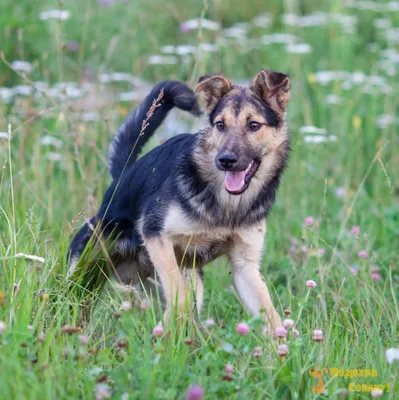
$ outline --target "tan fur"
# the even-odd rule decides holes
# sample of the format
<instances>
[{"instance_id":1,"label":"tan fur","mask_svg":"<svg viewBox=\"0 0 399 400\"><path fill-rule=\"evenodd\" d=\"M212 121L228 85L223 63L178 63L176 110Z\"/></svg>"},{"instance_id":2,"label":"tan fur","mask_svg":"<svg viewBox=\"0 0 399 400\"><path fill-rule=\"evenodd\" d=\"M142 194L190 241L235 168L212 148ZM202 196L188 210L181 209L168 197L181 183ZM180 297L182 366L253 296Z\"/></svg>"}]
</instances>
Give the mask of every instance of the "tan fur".
<instances>
[{"instance_id":1,"label":"tan fur","mask_svg":"<svg viewBox=\"0 0 399 400\"><path fill-rule=\"evenodd\" d=\"M234 282L242 302L253 315L263 315L269 327L273 330L281 325L281 320L273 305L269 292L260 272L260 264L266 229L265 221L249 228L235 230L223 228L217 228L205 223L191 222L180 207L172 205L169 209L166 217L163 236L168 238L169 243L189 253L193 253L200 248L206 248L213 241L223 242L223 246L220 255L227 254L231 262ZM197 311L201 309L203 298L203 287L201 281L201 286L196 290L197 304ZM195 286L197 289L200 283L199 277ZM198 305L198 295L201 300Z\"/></svg>"},{"instance_id":2,"label":"tan fur","mask_svg":"<svg viewBox=\"0 0 399 400\"><path fill-rule=\"evenodd\" d=\"M260 97L269 102L276 112L283 116L285 115L285 109L290 97L290 82L289 77L281 73L268 70L261 70L254 79L252 84L252 88Z\"/></svg>"},{"instance_id":3,"label":"tan fur","mask_svg":"<svg viewBox=\"0 0 399 400\"><path fill-rule=\"evenodd\" d=\"M203 284L197 272L185 268L194 265L199 268L205 263L221 255L227 255L231 264L234 283L242 302L252 314L263 316L270 329L281 326L281 319L274 307L269 292L260 272L260 265L266 229L265 220L245 227L229 225L229 217L250 207L261 191L276 175L277 171L284 165L289 150L289 140L286 125L284 121L285 110L290 94L290 81L286 75L266 70L262 70L255 78L251 88L246 89L232 84L229 80L220 75L201 78L196 90L203 93L207 112L210 113L222 97L223 102L215 117L214 123L203 131L199 145L193 154L193 161L200 176L206 184L213 188L213 193L217 196L219 216L224 223L214 226L212 216L201 201L194 195L187 200L200 216L192 219L178 204L169 204L160 237L145 240L145 246L162 284L167 304L165 317L169 318L171 306L177 300L178 309L181 314L187 300L190 284L195 289L197 301L197 309L200 310L203 300ZM244 192L239 195L232 195L225 188L225 172L215 167L215 159L222 148L236 149L243 158L249 160L247 166L256 157L260 162L258 169ZM269 116L262 107L257 107L261 98L282 119L271 127L265 118ZM260 129L256 131L249 131L249 121L261 124ZM221 132L216 125L218 121L223 122L224 127ZM179 180L179 185L184 189L189 183ZM140 221L140 233L142 233L144 221ZM262 214L262 208L268 204L259 206Z\"/></svg>"},{"instance_id":4,"label":"tan fur","mask_svg":"<svg viewBox=\"0 0 399 400\"><path fill-rule=\"evenodd\" d=\"M171 306L177 303L178 312L182 314L185 310L185 304L188 299L188 295L181 272L177 263L174 251L173 242L165 235L162 237L157 237L146 240L144 244L149 255L151 261L155 268L162 286L166 303L165 319L168 320L173 310Z\"/></svg>"},{"instance_id":5,"label":"tan fur","mask_svg":"<svg viewBox=\"0 0 399 400\"><path fill-rule=\"evenodd\" d=\"M215 168L209 168L209 166L214 164L217 152L225 138L215 129L208 128L206 144L206 151L199 149L195 152L194 157L199 171L203 178L219 189L219 194L221 202L227 207L235 208L246 204L251 201L256 196L263 185L268 183L274 172L274 168L278 163L280 156L281 158L280 149L287 145L288 137L286 125L278 130L266 126L261 128L259 132L254 133L252 137L244 140L237 135L236 141L242 141L242 145L246 145L256 147L262 153L262 161L257 172L252 179L250 185L246 191L239 196L232 196L225 190L224 185L225 173ZM242 120L245 118L240 114L238 118Z\"/></svg>"},{"instance_id":6,"label":"tan fur","mask_svg":"<svg viewBox=\"0 0 399 400\"><path fill-rule=\"evenodd\" d=\"M260 271L260 263L262 252L266 227L263 221L261 224L239 232L234 239L233 245L229 253L229 257L232 267L234 283L241 299L244 304L252 314L257 315L262 314L267 323L268 327L274 331L277 327L282 326L281 318L275 309L269 292Z\"/></svg>"},{"instance_id":7,"label":"tan fur","mask_svg":"<svg viewBox=\"0 0 399 400\"><path fill-rule=\"evenodd\" d=\"M204 99L206 107L208 111L212 109L216 104L220 98L230 91L233 87L232 83L224 77L220 75L211 75L213 76L202 77L199 82L195 90L197 92L204 92Z\"/></svg>"}]
</instances>

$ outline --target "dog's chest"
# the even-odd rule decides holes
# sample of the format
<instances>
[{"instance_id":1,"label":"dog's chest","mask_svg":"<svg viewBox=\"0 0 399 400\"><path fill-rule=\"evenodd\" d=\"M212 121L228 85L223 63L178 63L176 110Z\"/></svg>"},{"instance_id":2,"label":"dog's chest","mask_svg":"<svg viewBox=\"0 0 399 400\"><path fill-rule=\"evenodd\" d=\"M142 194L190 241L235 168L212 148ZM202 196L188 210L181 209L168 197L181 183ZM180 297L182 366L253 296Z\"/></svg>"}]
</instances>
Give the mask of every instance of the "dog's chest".
<instances>
[{"instance_id":1,"label":"dog's chest","mask_svg":"<svg viewBox=\"0 0 399 400\"><path fill-rule=\"evenodd\" d=\"M195 234L191 235L174 235L170 237L174 245L176 256L179 263L187 267L191 267L194 265L201 266L210 262L227 252L228 250L231 239L230 237L222 234Z\"/></svg>"},{"instance_id":2,"label":"dog's chest","mask_svg":"<svg viewBox=\"0 0 399 400\"><path fill-rule=\"evenodd\" d=\"M233 236L231 229L212 226L204 222L194 221L186 216L179 208L173 206L169 211L165 220L163 232L173 242L176 252L177 257L184 259L184 264L189 264L190 261L195 259L198 262L202 264L209 262L221 255L225 254L229 247Z\"/></svg>"}]
</instances>

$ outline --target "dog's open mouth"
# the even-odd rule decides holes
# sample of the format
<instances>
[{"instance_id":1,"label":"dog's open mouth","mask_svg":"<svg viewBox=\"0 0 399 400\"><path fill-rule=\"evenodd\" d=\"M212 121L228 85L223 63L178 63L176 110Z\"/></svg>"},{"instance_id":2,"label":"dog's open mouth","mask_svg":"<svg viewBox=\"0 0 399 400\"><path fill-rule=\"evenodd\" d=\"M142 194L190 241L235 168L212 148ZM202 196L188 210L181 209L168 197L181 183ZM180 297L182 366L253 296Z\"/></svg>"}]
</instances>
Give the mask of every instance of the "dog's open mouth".
<instances>
[{"instance_id":1,"label":"dog's open mouth","mask_svg":"<svg viewBox=\"0 0 399 400\"><path fill-rule=\"evenodd\" d=\"M259 162L253 159L245 171L227 171L225 175L225 187L227 191L231 194L237 195L243 193L248 187L251 179L257 171L259 166Z\"/></svg>"}]
</instances>

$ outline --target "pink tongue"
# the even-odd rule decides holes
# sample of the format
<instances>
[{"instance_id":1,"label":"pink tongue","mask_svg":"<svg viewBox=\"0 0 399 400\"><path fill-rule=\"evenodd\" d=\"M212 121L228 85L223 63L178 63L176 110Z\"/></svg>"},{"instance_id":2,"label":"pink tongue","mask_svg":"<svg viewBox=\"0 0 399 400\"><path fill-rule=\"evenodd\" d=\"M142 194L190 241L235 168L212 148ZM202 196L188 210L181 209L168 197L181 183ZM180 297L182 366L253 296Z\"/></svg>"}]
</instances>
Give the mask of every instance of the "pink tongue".
<instances>
[{"instance_id":1,"label":"pink tongue","mask_svg":"<svg viewBox=\"0 0 399 400\"><path fill-rule=\"evenodd\" d=\"M228 191L233 192L241 191L245 184L245 171L235 172L228 171L225 175L225 186Z\"/></svg>"}]
</instances>

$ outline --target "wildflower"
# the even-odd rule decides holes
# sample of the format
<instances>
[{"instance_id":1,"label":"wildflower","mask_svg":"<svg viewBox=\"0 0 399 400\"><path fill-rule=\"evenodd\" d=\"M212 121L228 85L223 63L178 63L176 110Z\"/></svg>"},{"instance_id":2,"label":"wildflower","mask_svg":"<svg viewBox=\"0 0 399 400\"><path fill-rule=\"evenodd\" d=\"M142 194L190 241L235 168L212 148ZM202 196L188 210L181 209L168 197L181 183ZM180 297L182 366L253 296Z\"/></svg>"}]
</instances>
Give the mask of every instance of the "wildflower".
<instances>
[{"instance_id":1,"label":"wildflower","mask_svg":"<svg viewBox=\"0 0 399 400\"><path fill-rule=\"evenodd\" d=\"M325 255L325 249L321 248L319 249L318 249L317 253L319 257L321 257Z\"/></svg>"},{"instance_id":2,"label":"wildflower","mask_svg":"<svg viewBox=\"0 0 399 400\"><path fill-rule=\"evenodd\" d=\"M254 353L253 354L254 358L260 358L262 354L262 347L258 346L257 345L254 349Z\"/></svg>"},{"instance_id":3,"label":"wildflower","mask_svg":"<svg viewBox=\"0 0 399 400\"><path fill-rule=\"evenodd\" d=\"M207 319L204 323L204 324L207 328L211 327L215 325L215 323L214 319Z\"/></svg>"},{"instance_id":4,"label":"wildflower","mask_svg":"<svg viewBox=\"0 0 399 400\"><path fill-rule=\"evenodd\" d=\"M48 153L47 154L47 159L51 161L62 161L63 159L64 158L62 154L54 152L50 152Z\"/></svg>"},{"instance_id":5,"label":"wildflower","mask_svg":"<svg viewBox=\"0 0 399 400\"><path fill-rule=\"evenodd\" d=\"M294 329L292 330L292 334L294 338L298 338L300 334L298 330Z\"/></svg>"},{"instance_id":6,"label":"wildflower","mask_svg":"<svg viewBox=\"0 0 399 400\"><path fill-rule=\"evenodd\" d=\"M305 126L301 127L299 131L302 135L304 133L309 134L327 135L327 130L324 128L319 128L314 126L308 125L310 126Z\"/></svg>"},{"instance_id":7,"label":"wildflower","mask_svg":"<svg viewBox=\"0 0 399 400\"><path fill-rule=\"evenodd\" d=\"M337 141L337 136L333 135L327 136L316 135L310 136L309 135L304 137L304 142L307 143L316 143L329 142L333 142Z\"/></svg>"},{"instance_id":8,"label":"wildflower","mask_svg":"<svg viewBox=\"0 0 399 400\"><path fill-rule=\"evenodd\" d=\"M285 344L279 344L277 347L277 351L279 356L282 357L287 356L288 352L288 346Z\"/></svg>"},{"instance_id":9,"label":"wildflower","mask_svg":"<svg viewBox=\"0 0 399 400\"><path fill-rule=\"evenodd\" d=\"M88 337L88 335L84 334L82 334L78 336L79 341L81 345L87 345L89 340Z\"/></svg>"},{"instance_id":10,"label":"wildflower","mask_svg":"<svg viewBox=\"0 0 399 400\"><path fill-rule=\"evenodd\" d=\"M140 309L143 311L147 311L150 307L150 305L147 299L143 299L140 305Z\"/></svg>"},{"instance_id":11,"label":"wildflower","mask_svg":"<svg viewBox=\"0 0 399 400\"><path fill-rule=\"evenodd\" d=\"M225 37L239 39L245 39L249 28L249 25L243 23L241 24L236 24L233 26L229 28L223 29L222 34Z\"/></svg>"},{"instance_id":12,"label":"wildflower","mask_svg":"<svg viewBox=\"0 0 399 400\"><path fill-rule=\"evenodd\" d=\"M158 326L154 327L152 332L154 336L158 338L162 337L164 333L164 328L160 325L156 325Z\"/></svg>"},{"instance_id":13,"label":"wildflower","mask_svg":"<svg viewBox=\"0 0 399 400\"><path fill-rule=\"evenodd\" d=\"M383 396L384 391L380 388L376 388L372 390L371 393L370 392L372 398L378 398Z\"/></svg>"},{"instance_id":14,"label":"wildflower","mask_svg":"<svg viewBox=\"0 0 399 400\"><path fill-rule=\"evenodd\" d=\"M333 94L330 94L325 97L325 103L327 104L336 105L341 103L342 101L341 97L338 96Z\"/></svg>"},{"instance_id":15,"label":"wildflower","mask_svg":"<svg viewBox=\"0 0 399 400\"><path fill-rule=\"evenodd\" d=\"M230 374L234 372L234 367L230 364L229 363L225 365L224 370L225 373Z\"/></svg>"},{"instance_id":16,"label":"wildflower","mask_svg":"<svg viewBox=\"0 0 399 400\"><path fill-rule=\"evenodd\" d=\"M365 250L360 251L358 253L358 257L362 259L364 259L368 258L368 252Z\"/></svg>"},{"instance_id":17,"label":"wildflower","mask_svg":"<svg viewBox=\"0 0 399 400\"><path fill-rule=\"evenodd\" d=\"M306 287L311 288L315 288L317 286L316 282L312 280L308 280L307 282L306 280Z\"/></svg>"},{"instance_id":18,"label":"wildflower","mask_svg":"<svg viewBox=\"0 0 399 400\"><path fill-rule=\"evenodd\" d=\"M123 349L127 347L128 345L128 343L126 339L120 339L116 344L118 348Z\"/></svg>"},{"instance_id":19,"label":"wildflower","mask_svg":"<svg viewBox=\"0 0 399 400\"><path fill-rule=\"evenodd\" d=\"M275 330L275 336L278 338L285 338L287 335L287 329L284 327L277 327Z\"/></svg>"},{"instance_id":20,"label":"wildflower","mask_svg":"<svg viewBox=\"0 0 399 400\"><path fill-rule=\"evenodd\" d=\"M28 330L32 331L34 329L33 325L29 325L27 326Z\"/></svg>"},{"instance_id":21,"label":"wildflower","mask_svg":"<svg viewBox=\"0 0 399 400\"><path fill-rule=\"evenodd\" d=\"M112 393L111 390L111 389L107 384L103 383L100 383L96 385L94 391L95 399L98 400L103 400L111 398Z\"/></svg>"},{"instance_id":22,"label":"wildflower","mask_svg":"<svg viewBox=\"0 0 399 400\"><path fill-rule=\"evenodd\" d=\"M5 331L6 327L6 323L4 321L0 321L0 334L3 334Z\"/></svg>"},{"instance_id":23,"label":"wildflower","mask_svg":"<svg viewBox=\"0 0 399 400\"><path fill-rule=\"evenodd\" d=\"M299 38L296 36L291 34L283 33L273 33L275 34L270 34L262 36L261 39L261 43L265 45L274 44L289 44L297 42Z\"/></svg>"},{"instance_id":24,"label":"wildflower","mask_svg":"<svg viewBox=\"0 0 399 400\"><path fill-rule=\"evenodd\" d=\"M33 67L31 63L24 61L16 60L11 63L12 70L13 68L16 72L17 71L23 72L28 74L33 71Z\"/></svg>"},{"instance_id":25,"label":"wildflower","mask_svg":"<svg viewBox=\"0 0 399 400\"><path fill-rule=\"evenodd\" d=\"M65 334L71 335L79 331L79 328L70 326L71 325L66 324L61 328L61 332Z\"/></svg>"},{"instance_id":26,"label":"wildflower","mask_svg":"<svg viewBox=\"0 0 399 400\"><path fill-rule=\"evenodd\" d=\"M150 65L155 65L172 64L176 64L179 62L177 57L173 56L166 56L156 55L152 55L147 59L147 63Z\"/></svg>"},{"instance_id":27,"label":"wildflower","mask_svg":"<svg viewBox=\"0 0 399 400\"><path fill-rule=\"evenodd\" d=\"M352 275L356 275L358 271L357 272L357 268L353 267L352 268L351 266L350 271Z\"/></svg>"},{"instance_id":28,"label":"wildflower","mask_svg":"<svg viewBox=\"0 0 399 400\"><path fill-rule=\"evenodd\" d=\"M38 341L41 343L43 343L45 340L46 336L44 332L41 332L38 337Z\"/></svg>"},{"instance_id":29,"label":"wildflower","mask_svg":"<svg viewBox=\"0 0 399 400\"><path fill-rule=\"evenodd\" d=\"M287 53L292 54L307 54L312 52L312 46L306 43L299 43L297 44L294 43L286 45L286 49Z\"/></svg>"},{"instance_id":30,"label":"wildflower","mask_svg":"<svg viewBox=\"0 0 399 400\"><path fill-rule=\"evenodd\" d=\"M127 311L131 309L132 307L131 302L127 301L123 301L121 304L121 305L120 309L124 311Z\"/></svg>"},{"instance_id":31,"label":"wildflower","mask_svg":"<svg viewBox=\"0 0 399 400\"><path fill-rule=\"evenodd\" d=\"M394 360L398 360L399 362L399 348L390 348L385 351L385 353L386 359L388 363L388 364L392 364Z\"/></svg>"},{"instance_id":32,"label":"wildflower","mask_svg":"<svg viewBox=\"0 0 399 400\"><path fill-rule=\"evenodd\" d=\"M323 332L322 330L315 329L317 330L313 330L312 336L312 340L316 342L324 341Z\"/></svg>"},{"instance_id":33,"label":"wildflower","mask_svg":"<svg viewBox=\"0 0 399 400\"><path fill-rule=\"evenodd\" d=\"M79 47L79 42L75 41L70 41L67 46L67 49L70 51L74 52L78 51L78 50L80 46Z\"/></svg>"},{"instance_id":34,"label":"wildflower","mask_svg":"<svg viewBox=\"0 0 399 400\"><path fill-rule=\"evenodd\" d=\"M292 319L284 319L283 324L284 328L288 328L286 329L293 328L295 324L295 323Z\"/></svg>"},{"instance_id":35,"label":"wildflower","mask_svg":"<svg viewBox=\"0 0 399 400\"><path fill-rule=\"evenodd\" d=\"M97 121L101 118L99 113L95 112L84 112L81 116L81 120L85 122L96 121Z\"/></svg>"},{"instance_id":36,"label":"wildflower","mask_svg":"<svg viewBox=\"0 0 399 400\"><path fill-rule=\"evenodd\" d=\"M360 233L360 226L352 226L351 231L351 235L354 237L358 237Z\"/></svg>"},{"instance_id":37,"label":"wildflower","mask_svg":"<svg viewBox=\"0 0 399 400\"><path fill-rule=\"evenodd\" d=\"M184 344L188 345L189 346L193 345L194 342L193 339L189 338L185 338L184 340Z\"/></svg>"},{"instance_id":38,"label":"wildflower","mask_svg":"<svg viewBox=\"0 0 399 400\"><path fill-rule=\"evenodd\" d=\"M189 387L186 394L186 399L189 400L199 400L203 399L204 395L204 390L201 385L197 384L194 384Z\"/></svg>"},{"instance_id":39,"label":"wildflower","mask_svg":"<svg viewBox=\"0 0 399 400\"><path fill-rule=\"evenodd\" d=\"M53 146L57 148L62 148L63 146L63 141L54 137L50 135L44 135L40 140L40 144L43 146Z\"/></svg>"},{"instance_id":40,"label":"wildflower","mask_svg":"<svg viewBox=\"0 0 399 400\"><path fill-rule=\"evenodd\" d=\"M305 226L310 227L308 226L312 226L315 222L315 221L314 217L310 216L308 217L306 217L305 220Z\"/></svg>"},{"instance_id":41,"label":"wildflower","mask_svg":"<svg viewBox=\"0 0 399 400\"><path fill-rule=\"evenodd\" d=\"M371 275L372 279L378 282L379 281L381 280L381 277L379 273L377 272L372 272Z\"/></svg>"},{"instance_id":42,"label":"wildflower","mask_svg":"<svg viewBox=\"0 0 399 400\"><path fill-rule=\"evenodd\" d=\"M376 122L379 128L383 129L391 125L396 123L396 119L397 120L395 116L390 114L383 114L381 115L376 117Z\"/></svg>"},{"instance_id":43,"label":"wildflower","mask_svg":"<svg viewBox=\"0 0 399 400\"><path fill-rule=\"evenodd\" d=\"M67 20L70 16L70 12L66 10L52 9L54 10L49 10L42 12L39 16L40 20L43 20L54 19L62 21Z\"/></svg>"},{"instance_id":44,"label":"wildflower","mask_svg":"<svg viewBox=\"0 0 399 400\"><path fill-rule=\"evenodd\" d=\"M269 27L272 23L273 19L273 15L268 13L263 14L259 15L252 20L252 23L256 26L265 28Z\"/></svg>"},{"instance_id":45,"label":"wildflower","mask_svg":"<svg viewBox=\"0 0 399 400\"><path fill-rule=\"evenodd\" d=\"M217 22L202 18L203 19L192 19L185 21L184 22L180 24L180 31L183 33L187 33L193 30L198 29L201 27L202 29L207 30L215 31L220 29L221 25Z\"/></svg>"},{"instance_id":46,"label":"wildflower","mask_svg":"<svg viewBox=\"0 0 399 400\"><path fill-rule=\"evenodd\" d=\"M201 43L199 46L199 48L201 51L208 52L217 52L219 50L219 46L216 44L205 43Z\"/></svg>"},{"instance_id":47,"label":"wildflower","mask_svg":"<svg viewBox=\"0 0 399 400\"><path fill-rule=\"evenodd\" d=\"M236 332L241 335L244 336L248 334L250 330L250 329L247 323L241 322L242 323L238 323L236 327Z\"/></svg>"},{"instance_id":48,"label":"wildflower","mask_svg":"<svg viewBox=\"0 0 399 400\"><path fill-rule=\"evenodd\" d=\"M345 188L341 187L337 187L335 191L335 195L337 198L341 198L345 196L346 192Z\"/></svg>"}]
</instances>

